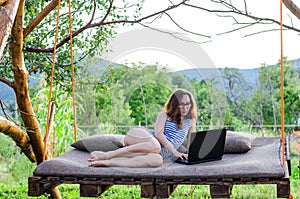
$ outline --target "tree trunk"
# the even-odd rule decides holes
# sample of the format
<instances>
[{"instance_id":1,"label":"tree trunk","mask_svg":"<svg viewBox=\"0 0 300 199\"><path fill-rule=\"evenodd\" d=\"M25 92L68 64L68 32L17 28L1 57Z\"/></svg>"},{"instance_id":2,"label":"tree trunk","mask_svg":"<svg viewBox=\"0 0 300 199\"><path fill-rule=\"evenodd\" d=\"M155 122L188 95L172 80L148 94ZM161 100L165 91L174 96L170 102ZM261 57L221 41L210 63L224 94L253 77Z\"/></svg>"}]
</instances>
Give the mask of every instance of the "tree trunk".
<instances>
[{"instance_id":1,"label":"tree trunk","mask_svg":"<svg viewBox=\"0 0 300 199\"><path fill-rule=\"evenodd\" d=\"M26 68L24 63L23 48L23 26L24 4L24 0L20 0L20 3L12 30L12 45L11 43L12 60L14 75L14 80L13 87L16 95L16 99L21 116L31 143L36 159L38 165L43 161L43 142L42 137L39 126L32 107L29 95L28 78L28 72ZM60 194L57 188L52 188L49 192L53 198L61 198Z\"/></svg>"},{"instance_id":2,"label":"tree trunk","mask_svg":"<svg viewBox=\"0 0 300 199\"><path fill-rule=\"evenodd\" d=\"M26 129L28 136L29 134L30 141L33 147L33 150L36 156L37 164L41 163L43 160L43 143L41 133L35 116L32 108L29 95L28 78L28 72L26 68L24 63L23 48L23 18L24 0L21 0L20 3L15 21L12 31L12 42L11 46L12 56L12 60L14 75L14 80L13 87L16 95L16 99L20 113Z\"/></svg>"},{"instance_id":3,"label":"tree trunk","mask_svg":"<svg viewBox=\"0 0 300 199\"><path fill-rule=\"evenodd\" d=\"M0 46L0 60L3 55L3 52L6 45L7 40L11 32L12 27L16 14L20 0L8 0L0 3Z\"/></svg>"}]
</instances>

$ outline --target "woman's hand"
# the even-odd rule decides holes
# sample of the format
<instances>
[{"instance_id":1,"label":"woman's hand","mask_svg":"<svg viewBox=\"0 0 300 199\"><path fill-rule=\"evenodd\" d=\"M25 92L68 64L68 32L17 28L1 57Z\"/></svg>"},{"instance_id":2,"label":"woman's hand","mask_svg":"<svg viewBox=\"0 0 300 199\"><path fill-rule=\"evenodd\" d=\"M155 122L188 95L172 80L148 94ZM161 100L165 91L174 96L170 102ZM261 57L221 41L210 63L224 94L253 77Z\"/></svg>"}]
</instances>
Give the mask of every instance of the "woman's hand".
<instances>
[{"instance_id":1,"label":"woman's hand","mask_svg":"<svg viewBox=\"0 0 300 199\"><path fill-rule=\"evenodd\" d=\"M176 151L173 155L176 157L180 158L184 160L187 160L188 158L188 154L183 153Z\"/></svg>"}]
</instances>

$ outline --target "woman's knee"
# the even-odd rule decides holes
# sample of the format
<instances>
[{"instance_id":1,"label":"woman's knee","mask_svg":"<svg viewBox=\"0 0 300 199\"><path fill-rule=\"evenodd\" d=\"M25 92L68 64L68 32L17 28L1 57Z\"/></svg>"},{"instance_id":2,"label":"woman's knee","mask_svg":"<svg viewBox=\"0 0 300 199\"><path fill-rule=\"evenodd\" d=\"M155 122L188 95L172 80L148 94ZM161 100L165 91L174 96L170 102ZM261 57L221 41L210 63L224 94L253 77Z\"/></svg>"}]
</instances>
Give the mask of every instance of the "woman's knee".
<instances>
[{"instance_id":1,"label":"woman's knee","mask_svg":"<svg viewBox=\"0 0 300 199\"><path fill-rule=\"evenodd\" d=\"M126 135L124 139L125 146L126 145L131 145L143 142L150 142L153 137L147 130L143 128L136 127L131 129L130 129Z\"/></svg>"},{"instance_id":2,"label":"woman's knee","mask_svg":"<svg viewBox=\"0 0 300 199\"><path fill-rule=\"evenodd\" d=\"M146 166L153 167L159 167L163 165L163 160L162 156L156 153L150 153L152 154L148 154L148 165Z\"/></svg>"},{"instance_id":3,"label":"woman's knee","mask_svg":"<svg viewBox=\"0 0 300 199\"><path fill-rule=\"evenodd\" d=\"M153 137L153 139L151 143L149 143L149 147L151 151L149 152L154 153L160 153L161 149L161 145L160 144L157 140L157 139Z\"/></svg>"}]
</instances>

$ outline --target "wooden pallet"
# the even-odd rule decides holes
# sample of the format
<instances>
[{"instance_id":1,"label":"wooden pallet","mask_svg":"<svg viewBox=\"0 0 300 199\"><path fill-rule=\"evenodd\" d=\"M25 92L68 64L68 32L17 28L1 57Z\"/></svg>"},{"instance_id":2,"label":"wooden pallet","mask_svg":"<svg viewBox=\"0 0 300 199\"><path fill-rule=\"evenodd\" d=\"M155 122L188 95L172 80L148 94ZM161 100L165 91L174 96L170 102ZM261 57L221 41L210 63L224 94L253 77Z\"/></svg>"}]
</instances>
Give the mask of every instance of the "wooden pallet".
<instances>
[{"instance_id":1,"label":"wooden pallet","mask_svg":"<svg viewBox=\"0 0 300 199\"><path fill-rule=\"evenodd\" d=\"M289 177L291 174L291 167L289 149L289 136L285 142L286 154L285 152L284 176L278 177L266 177L262 176L256 177L210 177L212 178L196 175L187 177L181 176L171 176L169 175L155 176L144 175L144 177L139 177L132 175L121 176L117 177L117 175L100 175L96 177L91 177L87 176L81 177L76 176L76 174L62 177L61 176L41 175L33 175L28 178L28 196L39 196L50 191L49 190L61 184L80 184L80 197L98 197L109 188L114 185L139 185L141 188L141 197L146 198L168 198L175 189L177 185L209 185L212 198L230 198L232 194L231 192L234 185L265 184L276 184L277 196L279 198L289 198L290 194L290 181Z\"/></svg>"},{"instance_id":2,"label":"wooden pallet","mask_svg":"<svg viewBox=\"0 0 300 199\"><path fill-rule=\"evenodd\" d=\"M287 175L283 178L228 178L209 179L197 178L188 179L180 178L175 178L171 179L165 178L112 178L89 178L67 177L52 177L32 176L28 178L28 187L29 185L28 194L30 196L39 196L49 191L49 189L57 186L61 184L80 184L80 197L98 197L109 188L114 185L140 185L141 189L141 197L148 198L168 198L175 189L177 185L209 185L212 198L230 198L233 185L262 184L277 184L277 198L289 198L290 194L290 182L287 170Z\"/></svg>"}]
</instances>

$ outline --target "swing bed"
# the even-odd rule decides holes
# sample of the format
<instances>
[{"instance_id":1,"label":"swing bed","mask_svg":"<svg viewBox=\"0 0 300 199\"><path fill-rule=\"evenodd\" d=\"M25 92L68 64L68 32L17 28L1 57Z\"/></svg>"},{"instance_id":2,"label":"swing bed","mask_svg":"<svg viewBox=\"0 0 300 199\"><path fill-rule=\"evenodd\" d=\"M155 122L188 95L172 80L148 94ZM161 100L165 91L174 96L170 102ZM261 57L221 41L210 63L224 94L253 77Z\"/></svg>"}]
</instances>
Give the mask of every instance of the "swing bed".
<instances>
[{"instance_id":1,"label":"swing bed","mask_svg":"<svg viewBox=\"0 0 300 199\"><path fill-rule=\"evenodd\" d=\"M56 158L42 162L34 171L34 175L28 178L28 196L39 196L48 191L52 188L61 184L80 184L80 196L85 197L97 197L113 185L140 185L141 189L141 197L150 198L168 198L177 185L187 184L188 185L209 185L212 198L230 198L233 185L262 184L275 184L277 187L277 198L289 198L290 194L290 182L289 178L290 172L289 146L287 141L285 145L285 167L281 162L281 143L280 138L275 137L273 138L256 138L252 144L251 150L246 153L234 154L224 154L222 160L192 165L182 165L168 160L164 162L162 167L156 168L140 168L106 167L88 167L87 157L89 152L76 149L73 149Z\"/></svg>"},{"instance_id":2,"label":"swing bed","mask_svg":"<svg viewBox=\"0 0 300 199\"><path fill-rule=\"evenodd\" d=\"M281 90L282 130L281 137L263 138L256 138L252 144L251 149L247 153L233 154L224 154L223 159L218 161L209 162L193 165L183 165L175 163L171 161L164 161L163 166L156 168L142 168L88 167L87 157L89 152L76 149L73 149L53 159L44 161L35 168L33 175L28 178L28 196L39 196L47 192L51 189L61 184L80 184L80 196L85 197L98 197L110 187L114 185L140 185L141 189L141 197L150 198L168 198L175 189L177 185L187 184L188 185L209 185L212 198L227 198L231 197L233 185L262 184L272 184L276 185L278 198L293 198L290 194L290 179L291 169L289 153L289 140L284 137L283 88L283 75L281 75ZM52 64L52 75L50 81L50 92L48 104L48 110L47 121L51 121L50 116L50 103L54 70L56 43L58 32L59 5L56 22L56 31ZM69 4L70 30L70 49L72 72L73 104L74 105L74 71L72 55L72 33L70 3ZM46 148L50 122L46 122L46 134L44 140L44 154L46 154ZM283 74L282 33L282 22L281 25L281 74ZM74 123L74 132L76 141L76 119L74 106L73 105ZM282 12L282 1L281 3L281 14Z\"/></svg>"}]
</instances>

